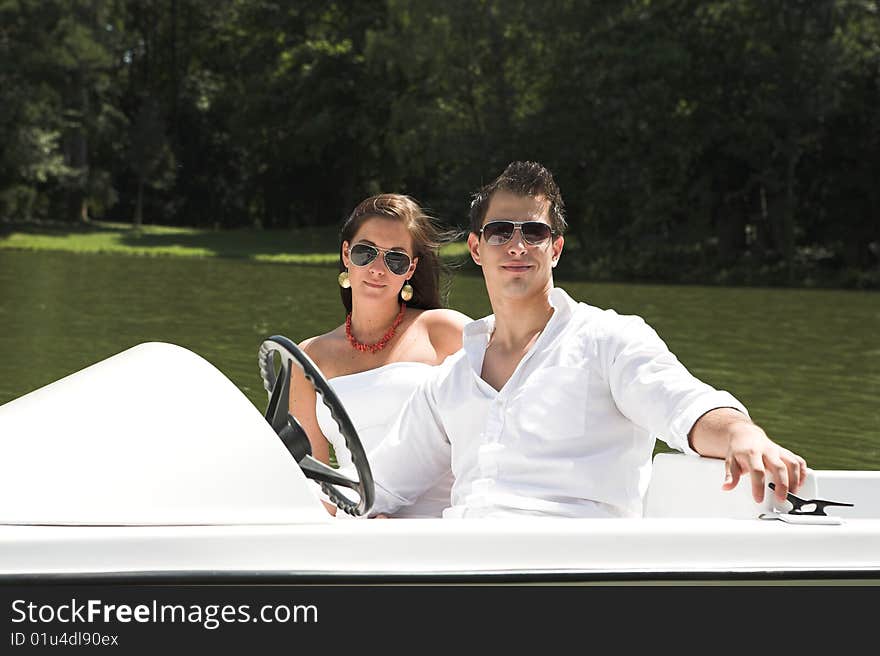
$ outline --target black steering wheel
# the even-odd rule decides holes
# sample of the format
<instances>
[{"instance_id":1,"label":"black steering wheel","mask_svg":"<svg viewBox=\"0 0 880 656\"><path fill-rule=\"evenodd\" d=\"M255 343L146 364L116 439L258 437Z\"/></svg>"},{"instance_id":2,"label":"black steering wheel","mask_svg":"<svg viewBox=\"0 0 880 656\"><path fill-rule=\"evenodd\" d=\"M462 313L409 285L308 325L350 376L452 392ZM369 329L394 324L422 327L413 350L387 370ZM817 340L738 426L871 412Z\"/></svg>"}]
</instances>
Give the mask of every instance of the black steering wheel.
<instances>
[{"instance_id":1,"label":"black steering wheel","mask_svg":"<svg viewBox=\"0 0 880 656\"><path fill-rule=\"evenodd\" d=\"M355 429L342 404L319 369L311 359L289 339L280 335L274 335L265 340L260 347L258 359L260 371L264 386L269 396L265 417L301 468L306 476L320 483L322 489L338 508L351 515L361 516L370 511L375 495L374 481L363 447ZM344 439L356 469L358 480L353 480L312 457L310 443L303 428L289 410L290 376L292 363L297 364L328 408ZM348 488L357 492L359 500L354 502L340 492L337 486ZM277 352L281 355L281 370L276 374L273 354Z\"/></svg>"}]
</instances>

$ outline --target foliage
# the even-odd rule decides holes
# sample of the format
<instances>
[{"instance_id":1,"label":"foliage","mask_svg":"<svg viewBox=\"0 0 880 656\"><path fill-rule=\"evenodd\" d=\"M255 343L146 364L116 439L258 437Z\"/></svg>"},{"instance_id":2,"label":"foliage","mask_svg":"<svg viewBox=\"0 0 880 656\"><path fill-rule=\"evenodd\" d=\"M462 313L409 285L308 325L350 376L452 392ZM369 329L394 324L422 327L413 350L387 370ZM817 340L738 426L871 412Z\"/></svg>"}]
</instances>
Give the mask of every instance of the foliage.
<instances>
[{"instance_id":1,"label":"foliage","mask_svg":"<svg viewBox=\"0 0 880 656\"><path fill-rule=\"evenodd\" d=\"M554 171L565 196L578 260L566 263L572 273L595 278L791 284L814 284L828 278L853 286L876 286L880 243L880 10L874 0L624 0L620 2L552 0L537 5L521 0L273 2L269 0L144 0L133 4L108 0L0 0L0 218L82 220L97 218L178 226L276 229L337 225L361 198L384 190L410 193L446 222L464 227L470 194L514 159L537 159Z\"/></svg>"}]
</instances>

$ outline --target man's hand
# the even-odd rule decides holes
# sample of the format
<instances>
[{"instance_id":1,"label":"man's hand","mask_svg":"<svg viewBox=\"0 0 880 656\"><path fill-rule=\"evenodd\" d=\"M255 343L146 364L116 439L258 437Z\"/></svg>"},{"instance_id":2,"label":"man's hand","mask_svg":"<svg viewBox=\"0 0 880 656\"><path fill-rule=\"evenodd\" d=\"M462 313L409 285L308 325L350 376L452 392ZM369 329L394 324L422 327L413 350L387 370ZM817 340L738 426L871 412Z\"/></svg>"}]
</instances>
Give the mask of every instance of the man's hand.
<instances>
[{"instance_id":1,"label":"man's hand","mask_svg":"<svg viewBox=\"0 0 880 656\"><path fill-rule=\"evenodd\" d=\"M727 453L725 457L725 477L722 488L726 490L734 489L743 474L750 474L753 498L759 503L763 501L768 475L775 484L775 495L780 502L785 501L788 491L796 493L802 485L807 475L807 466L803 458L771 441L762 429L753 423L738 422L730 428L731 434Z\"/></svg>"},{"instance_id":2,"label":"man's hand","mask_svg":"<svg viewBox=\"0 0 880 656\"><path fill-rule=\"evenodd\" d=\"M772 441L763 430L738 411L728 408L720 408L704 414L695 424L691 432L691 445L701 455L723 458L725 462L725 477L721 489L728 490L735 488L743 475L750 475L754 501L761 503L764 499L764 490L769 481L774 481L776 498L781 502L785 500L788 492L797 493L807 477L807 462L800 456Z\"/></svg>"}]
</instances>

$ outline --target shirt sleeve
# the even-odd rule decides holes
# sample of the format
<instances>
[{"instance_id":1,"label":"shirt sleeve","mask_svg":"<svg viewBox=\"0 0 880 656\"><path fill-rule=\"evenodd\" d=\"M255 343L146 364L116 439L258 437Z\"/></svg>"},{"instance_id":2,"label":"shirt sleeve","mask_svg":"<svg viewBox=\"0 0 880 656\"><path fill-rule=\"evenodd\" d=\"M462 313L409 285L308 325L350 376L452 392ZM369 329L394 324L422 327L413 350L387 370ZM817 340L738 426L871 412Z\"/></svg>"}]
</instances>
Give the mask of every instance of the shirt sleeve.
<instances>
[{"instance_id":1,"label":"shirt sleeve","mask_svg":"<svg viewBox=\"0 0 880 656\"><path fill-rule=\"evenodd\" d=\"M673 448L691 455L699 455L689 446L688 435L696 421L705 413L717 408L728 407L749 415L744 405L730 393L716 389L693 376L676 357L652 328L638 316L617 317L616 327L600 340L600 358L607 373L612 395L620 411L632 421L661 439Z\"/></svg>"},{"instance_id":2,"label":"shirt sleeve","mask_svg":"<svg viewBox=\"0 0 880 656\"><path fill-rule=\"evenodd\" d=\"M442 423L430 379L419 385L407 402L385 438L367 454L375 485L375 500L369 515L373 516L380 513L390 514L402 507L413 503L451 469L451 446Z\"/></svg>"}]
</instances>

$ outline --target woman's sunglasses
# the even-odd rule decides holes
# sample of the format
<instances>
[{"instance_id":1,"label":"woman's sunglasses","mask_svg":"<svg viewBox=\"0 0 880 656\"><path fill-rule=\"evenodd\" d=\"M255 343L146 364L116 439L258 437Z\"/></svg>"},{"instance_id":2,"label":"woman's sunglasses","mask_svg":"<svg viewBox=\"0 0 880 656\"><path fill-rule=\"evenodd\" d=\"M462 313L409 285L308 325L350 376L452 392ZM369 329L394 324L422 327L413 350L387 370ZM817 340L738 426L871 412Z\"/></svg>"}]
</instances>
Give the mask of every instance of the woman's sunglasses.
<instances>
[{"instance_id":1,"label":"woman's sunglasses","mask_svg":"<svg viewBox=\"0 0 880 656\"><path fill-rule=\"evenodd\" d=\"M520 229L524 241L531 245L538 245L549 239L554 233L548 224L537 221L520 221L499 220L486 223L479 232L485 238L488 244L494 246L506 244L512 238L516 228Z\"/></svg>"},{"instance_id":2,"label":"woman's sunglasses","mask_svg":"<svg viewBox=\"0 0 880 656\"><path fill-rule=\"evenodd\" d=\"M402 276L407 273L411 265L412 260L408 254L401 251L381 249L375 246L363 243L359 243L350 247L349 252L349 258L352 264L359 267L367 266L377 258L380 252L383 254L385 264L389 271L395 275Z\"/></svg>"}]
</instances>

